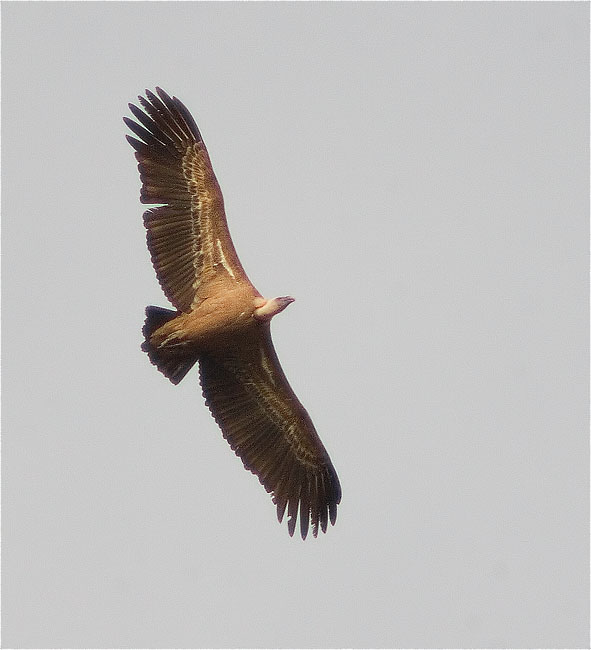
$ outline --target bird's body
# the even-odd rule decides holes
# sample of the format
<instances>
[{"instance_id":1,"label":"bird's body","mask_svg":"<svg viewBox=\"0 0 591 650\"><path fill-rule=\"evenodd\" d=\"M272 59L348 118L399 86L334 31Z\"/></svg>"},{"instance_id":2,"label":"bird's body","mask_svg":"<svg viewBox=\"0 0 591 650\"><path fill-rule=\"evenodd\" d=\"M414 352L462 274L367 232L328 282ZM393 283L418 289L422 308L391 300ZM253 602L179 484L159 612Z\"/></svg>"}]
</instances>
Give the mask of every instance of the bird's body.
<instances>
[{"instance_id":1,"label":"bird's body","mask_svg":"<svg viewBox=\"0 0 591 650\"><path fill-rule=\"evenodd\" d=\"M310 523L315 537L319 527L326 532L328 519L334 524L341 493L337 475L307 412L296 397L281 368L271 340L270 320L294 300L289 296L265 300L249 280L236 253L227 226L222 195L202 139L192 116L180 101L157 89L158 96L146 90L147 99L139 98L145 112L130 103L130 109L139 123L125 117L125 122L142 141L127 136L135 150L142 183L141 202L157 205L144 213L148 246L160 284L177 311L148 306L142 348L156 367L175 384L180 382L198 361L201 384L208 407L234 451L274 497L280 522L287 508L289 533L293 534L298 511L302 537L306 537Z\"/></svg>"},{"instance_id":2,"label":"bird's body","mask_svg":"<svg viewBox=\"0 0 591 650\"><path fill-rule=\"evenodd\" d=\"M214 291L211 296L206 297L187 313L181 312L172 320L166 323L153 333L150 342L157 347L183 344L192 348L197 353L208 348L208 344L217 346L221 337L230 337L236 332L243 328L254 324L255 293L250 286L238 283L221 291Z\"/></svg>"}]
</instances>

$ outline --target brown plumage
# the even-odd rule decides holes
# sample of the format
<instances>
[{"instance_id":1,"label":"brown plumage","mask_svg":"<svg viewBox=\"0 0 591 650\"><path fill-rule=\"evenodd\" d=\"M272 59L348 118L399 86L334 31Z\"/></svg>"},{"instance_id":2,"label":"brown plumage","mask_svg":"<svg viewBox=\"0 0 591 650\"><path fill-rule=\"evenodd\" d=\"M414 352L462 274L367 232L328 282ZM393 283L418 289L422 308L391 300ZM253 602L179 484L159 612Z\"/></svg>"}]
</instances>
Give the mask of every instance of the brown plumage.
<instances>
[{"instance_id":1,"label":"brown plumage","mask_svg":"<svg viewBox=\"0 0 591 650\"><path fill-rule=\"evenodd\" d=\"M314 537L320 528L325 533L329 519L334 525L341 491L336 472L310 418L292 390L280 366L270 335L270 319L294 301L289 296L265 300L250 282L238 258L228 230L222 194L197 125L183 104L157 87L157 96L149 91L138 99L144 111L130 103L129 107L137 122L125 117L124 121L138 138L126 136L135 150L142 184L140 202L157 206L144 212L148 246L160 285L176 311L151 306L146 308L143 349L157 368L175 384L179 383L195 363L199 363L201 385L206 403L230 446L273 497L280 523L287 509L289 535L293 535L299 514L301 537L305 539L311 522Z\"/></svg>"}]
</instances>

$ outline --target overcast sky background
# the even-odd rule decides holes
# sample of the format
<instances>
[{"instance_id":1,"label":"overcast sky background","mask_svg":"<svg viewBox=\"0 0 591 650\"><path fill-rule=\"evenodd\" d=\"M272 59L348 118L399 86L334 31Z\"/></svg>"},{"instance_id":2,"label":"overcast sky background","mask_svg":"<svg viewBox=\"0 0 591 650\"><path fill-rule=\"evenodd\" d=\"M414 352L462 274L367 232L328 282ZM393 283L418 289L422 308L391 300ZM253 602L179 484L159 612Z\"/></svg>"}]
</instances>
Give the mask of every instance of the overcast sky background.
<instances>
[{"instance_id":1,"label":"overcast sky background","mask_svg":"<svg viewBox=\"0 0 591 650\"><path fill-rule=\"evenodd\" d=\"M2 3L3 370L3 647L588 647L588 99L588 3L241 3ZM121 118L138 93L157 84L183 100L199 123L225 197L231 234L248 274L264 296L291 294L298 300L272 324L274 339L284 370L313 419L339 473L344 493L336 526L315 540L290 539L266 492L228 448L203 402L195 370L176 388L154 369L140 350L143 310L148 303L166 306L146 250L136 166Z\"/></svg>"}]
</instances>

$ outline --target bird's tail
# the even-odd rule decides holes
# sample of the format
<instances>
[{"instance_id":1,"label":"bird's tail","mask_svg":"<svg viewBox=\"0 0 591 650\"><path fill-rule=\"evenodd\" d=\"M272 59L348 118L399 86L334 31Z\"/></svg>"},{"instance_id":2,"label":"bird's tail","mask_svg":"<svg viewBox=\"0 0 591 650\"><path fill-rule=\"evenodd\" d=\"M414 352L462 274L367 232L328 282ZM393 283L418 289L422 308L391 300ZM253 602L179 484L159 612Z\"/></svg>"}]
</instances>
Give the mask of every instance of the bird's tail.
<instances>
[{"instance_id":1,"label":"bird's tail","mask_svg":"<svg viewBox=\"0 0 591 650\"><path fill-rule=\"evenodd\" d=\"M177 316L179 312L154 306L147 306L146 311L146 318L142 331L145 339L141 347L143 351L147 353L151 362L175 385L181 381L197 361L197 356L192 352L189 356L183 348L178 349L166 346L158 347L153 345L150 340L153 333L163 325Z\"/></svg>"}]
</instances>

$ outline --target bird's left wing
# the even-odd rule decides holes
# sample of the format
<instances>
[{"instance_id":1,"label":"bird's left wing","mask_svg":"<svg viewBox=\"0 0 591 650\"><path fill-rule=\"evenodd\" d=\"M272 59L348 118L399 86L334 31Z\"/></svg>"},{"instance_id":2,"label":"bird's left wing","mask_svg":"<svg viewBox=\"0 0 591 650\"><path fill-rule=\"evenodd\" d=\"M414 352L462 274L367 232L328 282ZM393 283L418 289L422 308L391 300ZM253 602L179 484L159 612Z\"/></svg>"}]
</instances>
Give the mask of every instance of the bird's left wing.
<instances>
[{"instance_id":1,"label":"bird's left wing","mask_svg":"<svg viewBox=\"0 0 591 650\"><path fill-rule=\"evenodd\" d=\"M268 324L257 324L246 331L244 336L220 350L201 355L199 360L201 384L206 403L232 448L242 460L246 468L256 474L267 491L272 493L280 523L287 507L289 534L293 535L299 510L301 536L305 539L311 521L313 536L317 536L319 526L325 533L329 519L334 524L341 491L336 472L308 414L292 390L282 370L273 346Z\"/></svg>"},{"instance_id":2,"label":"bird's left wing","mask_svg":"<svg viewBox=\"0 0 591 650\"><path fill-rule=\"evenodd\" d=\"M132 104L128 105L137 122L124 117L125 124L141 139L126 136L135 151L142 183L140 199L142 203L161 205L144 212L144 221L147 231L147 242L158 279L167 297L178 310L188 313L207 293L206 286L209 281L222 279L227 282L249 282L234 248L227 225L222 194L197 125L186 107L176 98L157 88L157 96L146 89L146 98L138 97L144 112Z\"/></svg>"}]
</instances>

